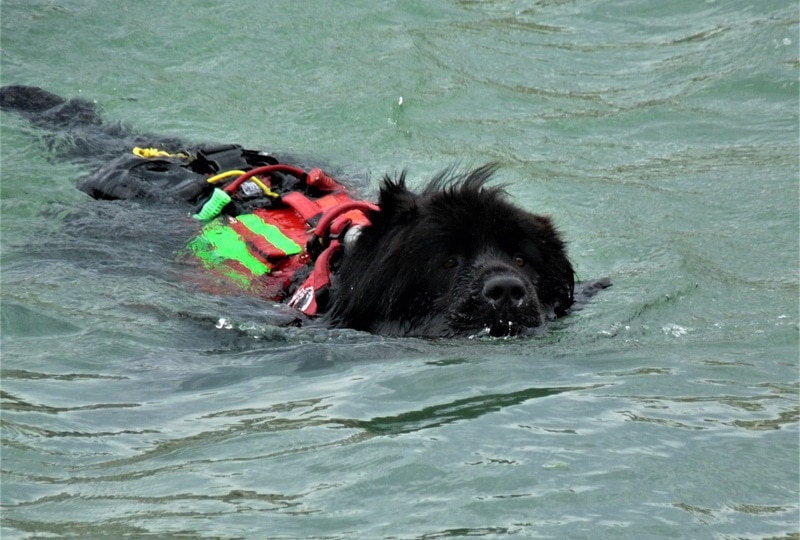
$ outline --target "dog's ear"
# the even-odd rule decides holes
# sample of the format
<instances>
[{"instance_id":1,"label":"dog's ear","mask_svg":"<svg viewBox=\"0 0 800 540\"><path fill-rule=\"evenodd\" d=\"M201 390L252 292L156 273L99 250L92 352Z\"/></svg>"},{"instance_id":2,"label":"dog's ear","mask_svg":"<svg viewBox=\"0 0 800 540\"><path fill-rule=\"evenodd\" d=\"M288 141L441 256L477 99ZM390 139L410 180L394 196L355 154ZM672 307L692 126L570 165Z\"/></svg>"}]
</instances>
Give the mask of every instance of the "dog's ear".
<instances>
[{"instance_id":1,"label":"dog's ear","mask_svg":"<svg viewBox=\"0 0 800 540\"><path fill-rule=\"evenodd\" d=\"M412 218L416 215L417 209L416 203L417 195L409 190L406 185L406 171L403 171L400 176L393 179L387 175L384 177L380 192L379 200L380 214L388 221L406 221Z\"/></svg>"},{"instance_id":2,"label":"dog's ear","mask_svg":"<svg viewBox=\"0 0 800 540\"><path fill-rule=\"evenodd\" d=\"M567 313L574 300L574 287L575 273L566 251L566 244L548 216L530 215L530 222L533 226L533 230L538 232L533 236L538 238L537 246L542 256L539 269L539 280L538 289L541 302L553 308L557 317Z\"/></svg>"}]
</instances>

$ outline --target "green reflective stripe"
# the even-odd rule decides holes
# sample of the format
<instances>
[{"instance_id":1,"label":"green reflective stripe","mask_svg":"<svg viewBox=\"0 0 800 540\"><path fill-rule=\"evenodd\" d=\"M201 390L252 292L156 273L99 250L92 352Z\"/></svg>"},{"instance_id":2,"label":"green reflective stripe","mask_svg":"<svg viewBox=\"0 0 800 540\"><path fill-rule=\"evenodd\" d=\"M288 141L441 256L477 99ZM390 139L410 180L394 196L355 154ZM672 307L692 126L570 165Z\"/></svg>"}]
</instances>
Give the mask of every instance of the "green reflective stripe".
<instances>
[{"instance_id":1,"label":"green reflective stripe","mask_svg":"<svg viewBox=\"0 0 800 540\"><path fill-rule=\"evenodd\" d=\"M263 237L270 243L288 255L293 255L298 254L303 250L300 246L282 233L280 229L274 225L266 223L256 215L253 214L239 215L237 219L245 225L249 230L258 235Z\"/></svg>"},{"instance_id":2,"label":"green reflective stripe","mask_svg":"<svg viewBox=\"0 0 800 540\"><path fill-rule=\"evenodd\" d=\"M253 256L240 236L224 223L220 221L214 221L204 227L200 235L191 242L190 247L195 254L204 262L212 266L219 265L223 259L232 259L238 261L255 275L269 274L270 268ZM204 241L211 246L204 245Z\"/></svg>"}]
</instances>

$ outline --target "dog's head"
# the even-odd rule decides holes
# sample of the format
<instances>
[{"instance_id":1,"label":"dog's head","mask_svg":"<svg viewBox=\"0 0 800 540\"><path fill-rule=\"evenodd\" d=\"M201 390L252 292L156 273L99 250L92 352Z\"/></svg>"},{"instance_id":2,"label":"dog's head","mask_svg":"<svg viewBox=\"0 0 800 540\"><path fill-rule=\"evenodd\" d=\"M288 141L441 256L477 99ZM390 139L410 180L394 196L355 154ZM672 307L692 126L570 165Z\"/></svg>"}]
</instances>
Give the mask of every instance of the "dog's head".
<instances>
[{"instance_id":1,"label":"dog's head","mask_svg":"<svg viewBox=\"0 0 800 540\"><path fill-rule=\"evenodd\" d=\"M406 186L404 173L397 179L385 178L380 195L380 211L371 215L371 225L363 230L353 245L347 247L335 276L328 318L333 325L359 329L387 335L446 336L482 334L501 335L521 334L542 325L545 319L566 313L573 301L574 273L565 253L564 244L549 218L529 213L509 203L501 188L485 186L496 166L488 165L464 174L457 174L450 170L437 175L421 193L413 193Z\"/></svg>"}]
</instances>

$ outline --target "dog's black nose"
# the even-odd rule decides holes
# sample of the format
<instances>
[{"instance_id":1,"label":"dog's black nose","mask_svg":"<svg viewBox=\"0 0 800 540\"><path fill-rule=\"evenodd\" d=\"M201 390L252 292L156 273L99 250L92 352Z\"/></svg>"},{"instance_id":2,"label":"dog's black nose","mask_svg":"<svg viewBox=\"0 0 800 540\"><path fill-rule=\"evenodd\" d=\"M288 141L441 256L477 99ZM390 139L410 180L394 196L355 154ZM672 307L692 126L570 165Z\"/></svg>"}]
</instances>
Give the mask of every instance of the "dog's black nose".
<instances>
[{"instance_id":1,"label":"dog's black nose","mask_svg":"<svg viewBox=\"0 0 800 540\"><path fill-rule=\"evenodd\" d=\"M523 302L527 294L525 285L521 279L515 276L506 274L493 276L486 280L482 292L483 295L491 306L498 309L512 307L519 307Z\"/></svg>"}]
</instances>

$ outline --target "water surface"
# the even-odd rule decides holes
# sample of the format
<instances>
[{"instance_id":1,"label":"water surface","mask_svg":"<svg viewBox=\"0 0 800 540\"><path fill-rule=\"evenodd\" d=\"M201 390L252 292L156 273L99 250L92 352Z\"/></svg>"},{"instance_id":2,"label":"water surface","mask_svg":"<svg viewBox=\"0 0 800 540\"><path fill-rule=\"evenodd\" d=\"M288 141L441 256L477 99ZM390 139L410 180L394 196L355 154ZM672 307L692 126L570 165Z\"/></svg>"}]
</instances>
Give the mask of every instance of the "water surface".
<instances>
[{"instance_id":1,"label":"water surface","mask_svg":"<svg viewBox=\"0 0 800 540\"><path fill-rule=\"evenodd\" d=\"M0 117L2 244L2 538L81 537L366 538L527 537L558 538L797 538L798 524L798 8L795 2L446 1L424 2L199 2L184 4L6 0L2 3L1 82L39 85L59 94L97 100L105 117L145 131L311 155L337 168L343 177L375 186L381 175L407 168L415 186L454 161L469 166L496 159L503 167L497 178L525 209L552 215L567 239L580 278L611 277L615 286L537 339L431 341L382 338L349 331L279 329L264 323L256 303L199 293L181 279L172 254L184 241L153 207L89 200L74 187L86 167L58 157L71 140L42 134L11 114ZM215 328L220 317L231 319L233 328Z\"/></svg>"}]
</instances>

